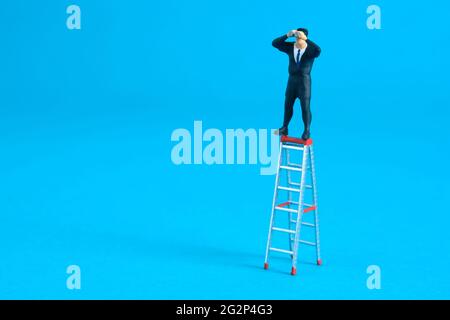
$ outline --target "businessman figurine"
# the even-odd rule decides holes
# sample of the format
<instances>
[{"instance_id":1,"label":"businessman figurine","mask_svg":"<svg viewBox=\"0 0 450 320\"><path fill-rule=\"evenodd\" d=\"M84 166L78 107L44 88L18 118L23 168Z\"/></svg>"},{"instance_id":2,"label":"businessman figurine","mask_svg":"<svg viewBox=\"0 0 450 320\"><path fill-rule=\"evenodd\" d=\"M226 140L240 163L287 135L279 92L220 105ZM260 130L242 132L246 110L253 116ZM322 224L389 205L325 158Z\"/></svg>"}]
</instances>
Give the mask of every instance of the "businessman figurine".
<instances>
[{"instance_id":1,"label":"businessman figurine","mask_svg":"<svg viewBox=\"0 0 450 320\"><path fill-rule=\"evenodd\" d=\"M282 135L288 135L288 126L293 114L293 107L297 97L301 101L302 117L304 125L304 131L302 135L302 139L306 140L310 138L311 111L310 110L311 88L311 77L310 75L314 60L320 55L321 51L320 47L307 38L308 34L308 30L304 28L298 28L297 30L293 30L284 35L273 40L272 45L279 50L287 54L289 58L289 65L288 69L289 75L285 96L284 115L284 119L282 127L275 132L275 134ZM296 37L295 42L285 42L289 37Z\"/></svg>"}]
</instances>

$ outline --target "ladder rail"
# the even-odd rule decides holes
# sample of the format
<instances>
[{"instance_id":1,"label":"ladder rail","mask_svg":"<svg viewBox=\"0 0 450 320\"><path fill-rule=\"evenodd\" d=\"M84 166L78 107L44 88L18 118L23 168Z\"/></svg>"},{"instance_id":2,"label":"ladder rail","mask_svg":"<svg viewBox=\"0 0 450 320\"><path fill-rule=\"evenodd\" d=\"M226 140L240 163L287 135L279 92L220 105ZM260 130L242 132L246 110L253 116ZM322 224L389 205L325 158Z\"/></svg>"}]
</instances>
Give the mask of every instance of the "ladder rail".
<instances>
[{"instance_id":1,"label":"ladder rail","mask_svg":"<svg viewBox=\"0 0 450 320\"><path fill-rule=\"evenodd\" d=\"M314 154L313 147L311 144L310 149L310 160L312 184L313 196L313 202L315 206L314 215L315 232L316 254L317 263L320 265L322 262L321 263L320 248L320 239L319 222L319 218L318 213L319 215L318 206L318 200L316 180L315 169Z\"/></svg>"},{"instance_id":2,"label":"ladder rail","mask_svg":"<svg viewBox=\"0 0 450 320\"><path fill-rule=\"evenodd\" d=\"M291 170L286 170L287 176L287 182L288 186L291 186L292 179L291 176ZM295 235L289 234L289 239L288 237L289 243L289 250L293 252L292 243ZM290 151L289 153L290 148L286 148L285 150L286 154L286 161L289 165L291 162L290 155ZM289 211L288 218L288 227L291 231L292 227L292 222L291 224L292 216L292 211ZM292 191L288 190L288 196L289 206L288 204L289 209L291 208L292 198Z\"/></svg>"},{"instance_id":3,"label":"ladder rail","mask_svg":"<svg viewBox=\"0 0 450 320\"><path fill-rule=\"evenodd\" d=\"M277 172L275 181L275 185L273 197L272 208L270 222L267 241L265 257L265 266L267 266L269 253L271 244L272 231L274 219L275 210L276 202L278 191L279 178L281 159L282 161L282 142L280 142L280 149L278 163L277 168Z\"/></svg>"},{"instance_id":4,"label":"ladder rail","mask_svg":"<svg viewBox=\"0 0 450 320\"><path fill-rule=\"evenodd\" d=\"M302 171L300 186L299 198L298 203L298 209L295 238L294 242L292 262L292 267L291 274L294 275L296 274L296 270L298 253L299 242L300 238L300 234L302 219L303 211L302 213L303 207L303 203L305 190L306 170ZM306 168L308 156L309 146L305 146L303 153L302 168Z\"/></svg>"}]
</instances>

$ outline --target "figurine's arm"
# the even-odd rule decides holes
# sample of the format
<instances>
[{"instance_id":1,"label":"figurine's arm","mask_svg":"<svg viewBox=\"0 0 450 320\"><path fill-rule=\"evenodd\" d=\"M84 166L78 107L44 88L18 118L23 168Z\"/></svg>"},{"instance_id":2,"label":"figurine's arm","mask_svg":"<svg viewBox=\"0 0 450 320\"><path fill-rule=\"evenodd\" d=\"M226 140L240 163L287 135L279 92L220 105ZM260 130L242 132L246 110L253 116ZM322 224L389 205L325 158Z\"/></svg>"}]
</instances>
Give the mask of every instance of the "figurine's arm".
<instances>
[{"instance_id":1,"label":"figurine's arm","mask_svg":"<svg viewBox=\"0 0 450 320\"><path fill-rule=\"evenodd\" d=\"M318 58L321 53L321 48L316 44L312 41L308 39L306 41L309 47L312 48L311 53L313 58Z\"/></svg>"},{"instance_id":2,"label":"figurine's arm","mask_svg":"<svg viewBox=\"0 0 450 320\"><path fill-rule=\"evenodd\" d=\"M283 52L288 53L291 48L292 48L290 43L286 42L284 42L288 39L288 35L286 34L282 36L277 38L272 41L272 46Z\"/></svg>"}]
</instances>

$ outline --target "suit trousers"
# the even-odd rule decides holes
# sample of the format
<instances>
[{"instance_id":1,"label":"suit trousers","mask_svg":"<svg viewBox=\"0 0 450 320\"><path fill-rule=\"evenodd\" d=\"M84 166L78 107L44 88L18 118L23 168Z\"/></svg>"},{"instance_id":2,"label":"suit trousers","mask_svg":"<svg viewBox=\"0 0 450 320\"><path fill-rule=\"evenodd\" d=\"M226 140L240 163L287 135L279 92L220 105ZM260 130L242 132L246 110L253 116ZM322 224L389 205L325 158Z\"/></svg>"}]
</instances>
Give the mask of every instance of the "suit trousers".
<instances>
[{"instance_id":1,"label":"suit trousers","mask_svg":"<svg viewBox=\"0 0 450 320\"><path fill-rule=\"evenodd\" d=\"M312 118L312 115L310 109L310 96L300 95L295 95L288 92L285 97L284 112L284 116L283 127L288 127L289 124L293 115L294 104L297 98L299 98L301 106L302 114L302 118L304 126L304 131L309 131Z\"/></svg>"}]
</instances>

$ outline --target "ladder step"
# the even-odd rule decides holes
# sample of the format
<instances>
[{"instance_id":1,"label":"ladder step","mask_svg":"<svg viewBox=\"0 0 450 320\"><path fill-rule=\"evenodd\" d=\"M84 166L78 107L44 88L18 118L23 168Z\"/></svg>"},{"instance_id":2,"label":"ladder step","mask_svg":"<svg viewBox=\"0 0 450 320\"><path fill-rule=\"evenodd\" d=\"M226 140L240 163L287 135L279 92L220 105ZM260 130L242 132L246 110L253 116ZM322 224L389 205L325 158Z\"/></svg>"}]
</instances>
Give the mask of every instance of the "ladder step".
<instances>
[{"instance_id":1,"label":"ladder step","mask_svg":"<svg viewBox=\"0 0 450 320\"><path fill-rule=\"evenodd\" d=\"M306 207L315 207L315 206L311 204L304 203L302 204ZM295 201L290 201L290 204L293 204L298 205L299 203ZM287 204L288 203L284 204L287 205Z\"/></svg>"},{"instance_id":2,"label":"ladder step","mask_svg":"<svg viewBox=\"0 0 450 320\"><path fill-rule=\"evenodd\" d=\"M303 222L300 224L310 227L315 227L315 224Z\"/></svg>"},{"instance_id":3,"label":"ladder step","mask_svg":"<svg viewBox=\"0 0 450 320\"><path fill-rule=\"evenodd\" d=\"M289 181L288 184L295 186L300 186L300 183L294 182ZM313 188L312 185L305 185L306 190L307 189L311 189Z\"/></svg>"},{"instance_id":4,"label":"ladder step","mask_svg":"<svg viewBox=\"0 0 450 320\"><path fill-rule=\"evenodd\" d=\"M300 192L300 189L297 189L288 187L278 186L277 188L281 190L283 190L295 192Z\"/></svg>"},{"instance_id":5,"label":"ladder step","mask_svg":"<svg viewBox=\"0 0 450 320\"><path fill-rule=\"evenodd\" d=\"M273 251L282 253L291 254L292 256L293 252L294 251L290 251L282 249L271 247L270 250Z\"/></svg>"},{"instance_id":6,"label":"ladder step","mask_svg":"<svg viewBox=\"0 0 450 320\"><path fill-rule=\"evenodd\" d=\"M302 240L299 240L299 243L306 244L304 245L316 246L316 243Z\"/></svg>"},{"instance_id":7,"label":"ladder step","mask_svg":"<svg viewBox=\"0 0 450 320\"><path fill-rule=\"evenodd\" d=\"M290 162L288 162L287 165L299 168L301 168L301 164L294 163Z\"/></svg>"},{"instance_id":8,"label":"ladder step","mask_svg":"<svg viewBox=\"0 0 450 320\"><path fill-rule=\"evenodd\" d=\"M292 166L280 166L281 170L282 169L288 170L301 172L302 170L303 169Z\"/></svg>"},{"instance_id":9,"label":"ladder step","mask_svg":"<svg viewBox=\"0 0 450 320\"><path fill-rule=\"evenodd\" d=\"M284 228L272 227L272 230L277 231L288 233L293 234L295 234L295 230L285 229Z\"/></svg>"},{"instance_id":10,"label":"ladder step","mask_svg":"<svg viewBox=\"0 0 450 320\"><path fill-rule=\"evenodd\" d=\"M291 145L285 144L283 142L282 147L283 148L288 149L297 150L301 151L305 149L303 147L299 147Z\"/></svg>"},{"instance_id":11,"label":"ladder step","mask_svg":"<svg viewBox=\"0 0 450 320\"><path fill-rule=\"evenodd\" d=\"M293 213L297 213L297 210L288 208L280 207L281 206L276 206L275 209L282 211L290 212Z\"/></svg>"},{"instance_id":12,"label":"ladder step","mask_svg":"<svg viewBox=\"0 0 450 320\"><path fill-rule=\"evenodd\" d=\"M284 208L280 208L289 205L289 204L298 205L298 202L294 201L290 201L279 204L277 207L274 207L279 210L290 212L297 213L297 210L295 210ZM303 210L304 214L305 213L316 210L316 206L311 204L304 203L304 207L308 207Z\"/></svg>"},{"instance_id":13,"label":"ladder step","mask_svg":"<svg viewBox=\"0 0 450 320\"><path fill-rule=\"evenodd\" d=\"M315 225L311 223L302 222L301 224L309 227L315 227ZM293 219L291 219L290 222L293 223L297 223L297 221Z\"/></svg>"}]
</instances>

